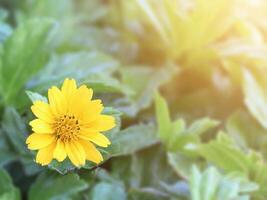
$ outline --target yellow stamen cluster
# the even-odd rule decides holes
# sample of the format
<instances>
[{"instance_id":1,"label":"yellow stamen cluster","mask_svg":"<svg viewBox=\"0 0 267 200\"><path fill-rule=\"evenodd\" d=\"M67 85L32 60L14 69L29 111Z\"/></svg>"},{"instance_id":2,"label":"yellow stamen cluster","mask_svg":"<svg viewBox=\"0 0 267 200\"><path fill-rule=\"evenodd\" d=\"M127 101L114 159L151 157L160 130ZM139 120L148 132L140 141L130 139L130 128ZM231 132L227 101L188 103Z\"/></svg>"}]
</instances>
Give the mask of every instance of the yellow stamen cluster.
<instances>
[{"instance_id":1,"label":"yellow stamen cluster","mask_svg":"<svg viewBox=\"0 0 267 200\"><path fill-rule=\"evenodd\" d=\"M65 114L57 119L54 125L54 128L57 139L59 139L64 142L65 142L69 141L73 139L77 139L77 135L79 134L80 128L79 122L77 118L73 115Z\"/></svg>"}]
</instances>

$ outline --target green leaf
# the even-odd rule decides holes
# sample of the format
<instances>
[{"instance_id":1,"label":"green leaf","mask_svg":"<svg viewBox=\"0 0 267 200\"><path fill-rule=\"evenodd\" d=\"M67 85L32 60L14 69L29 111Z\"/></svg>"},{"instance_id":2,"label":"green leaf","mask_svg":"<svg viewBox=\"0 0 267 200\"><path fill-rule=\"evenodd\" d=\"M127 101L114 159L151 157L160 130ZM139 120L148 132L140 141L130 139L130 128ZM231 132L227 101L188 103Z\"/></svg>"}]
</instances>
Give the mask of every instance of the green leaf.
<instances>
[{"instance_id":1,"label":"green leaf","mask_svg":"<svg viewBox=\"0 0 267 200\"><path fill-rule=\"evenodd\" d=\"M214 167L209 167L202 174L196 166L193 166L192 170L192 174L190 178L190 183L191 199L194 200L234 200L232 199L241 200L248 199L248 195L243 194L252 192L258 189L257 184L250 182L241 177L229 175L230 176L224 176L218 172L218 170ZM247 192L242 189L244 185L249 188Z\"/></svg>"},{"instance_id":2,"label":"green leaf","mask_svg":"<svg viewBox=\"0 0 267 200\"><path fill-rule=\"evenodd\" d=\"M171 137L172 131L172 124L169 111L168 108L168 106L166 102L163 97L161 97L159 93L156 93L155 98L156 114L158 125L158 130L159 138L163 141L167 141L168 138ZM177 122L178 126L182 128L179 129L184 129L184 125L182 125L182 122Z\"/></svg>"},{"instance_id":3,"label":"green leaf","mask_svg":"<svg viewBox=\"0 0 267 200\"><path fill-rule=\"evenodd\" d=\"M116 60L109 56L100 52L92 51L91 52L81 51L82 52L68 53L54 57L45 68L29 83L28 87L32 90L43 92L53 85L60 85L65 78L75 78L79 84L86 84L97 92L108 92L123 93L127 94L130 93L130 89L122 84L121 84L119 80L113 77L113 73L118 70L119 64Z\"/></svg>"},{"instance_id":4,"label":"green leaf","mask_svg":"<svg viewBox=\"0 0 267 200\"><path fill-rule=\"evenodd\" d=\"M45 172L40 175L30 189L29 194L29 200L40 200L61 199L72 199L72 196L87 189L88 187L87 183L83 180L81 180L77 174L69 174L64 176L53 173L49 173Z\"/></svg>"},{"instance_id":5,"label":"green leaf","mask_svg":"<svg viewBox=\"0 0 267 200\"><path fill-rule=\"evenodd\" d=\"M246 154L236 147L232 140L224 133L220 132L217 137L216 140L210 141L209 143L205 144L201 144L198 149L199 154L206 158L209 162L210 161L228 172L237 171L243 172L244 174L248 174L250 163L248 160L248 156Z\"/></svg>"},{"instance_id":6,"label":"green leaf","mask_svg":"<svg viewBox=\"0 0 267 200\"><path fill-rule=\"evenodd\" d=\"M0 167L1 167L7 164L8 163L9 163L17 158L16 154L13 152L12 151L6 137L1 129L0 130Z\"/></svg>"},{"instance_id":7,"label":"green leaf","mask_svg":"<svg viewBox=\"0 0 267 200\"><path fill-rule=\"evenodd\" d=\"M211 129L219 125L219 122L216 120L215 120L208 118L202 118L200 119L199 119L193 122L193 123L186 131L185 130L186 134L198 135L202 135L201 134L206 132Z\"/></svg>"},{"instance_id":8,"label":"green leaf","mask_svg":"<svg viewBox=\"0 0 267 200\"><path fill-rule=\"evenodd\" d=\"M125 189L121 186L117 184L112 183L100 182L101 183L97 183L93 188L90 194L89 199L94 200L104 199L107 200L125 200L127 199L127 195Z\"/></svg>"},{"instance_id":9,"label":"green leaf","mask_svg":"<svg viewBox=\"0 0 267 200\"><path fill-rule=\"evenodd\" d=\"M156 112L158 127L158 133L159 137L163 143L167 146L168 150L174 152L178 150L184 151L190 150L194 150L196 144L200 143L200 135L215 127L219 124L218 121L207 118L200 119L194 122L191 126L187 128L184 119L179 119L173 122L171 121L169 112L167 104L165 100L158 94L156 94L155 99L156 108Z\"/></svg>"},{"instance_id":10,"label":"green leaf","mask_svg":"<svg viewBox=\"0 0 267 200\"><path fill-rule=\"evenodd\" d=\"M10 142L17 153L17 154L22 155L29 155L29 151L27 149L25 144L27 132L26 128L25 123L17 112L13 107L7 107L5 110L3 118L2 125L3 132Z\"/></svg>"},{"instance_id":11,"label":"green leaf","mask_svg":"<svg viewBox=\"0 0 267 200\"><path fill-rule=\"evenodd\" d=\"M259 84L255 78L248 70L244 71L244 82L243 87L245 98L245 103L247 107L251 113L266 130L267 128L267 97L266 93L263 89L263 87Z\"/></svg>"},{"instance_id":12,"label":"green leaf","mask_svg":"<svg viewBox=\"0 0 267 200\"><path fill-rule=\"evenodd\" d=\"M226 129L229 134L234 140L237 145L241 148L244 149L248 149L246 148L251 147L255 149L262 148L261 150L264 151L265 147L264 148L265 144L266 131L256 120L256 119L247 112L244 110L238 110L228 117L226 125Z\"/></svg>"},{"instance_id":13,"label":"green leaf","mask_svg":"<svg viewBox=\"0 0 267 200\"><path fill-rule=\"evenodd\" d=\"M166 195L162 186L160 183L170 181L177 181L177 177L175 173L170 169L168 169L168 165L165 153L161 145L154 145L149 148L144 149L139 151L135 153L131 156L126 156L114 158L113 159L111 171L113 177L117 178L119 181L123 181L128 191L129 199L157 199L155 200L165 199Z\"/></svg>"},{"instance_id":14,"label":"green leaf","mask_svg":"<svg viewBox=\"0 0 267 200\"><path fill-rule=\"evenodd\" d=\"M167 82L171 80L174 75L178 72L177 67L171 63L167 63L166 65L157 70L146 67L136 66L138 67L129 67L121 69L122 77L122 83L127 85L133 92L131 96L127 99L129 104L129 105L119 108L129 116L135 116L139 111L144 109L150 106L152 102L154 97L154 93L158 90L159 87L163 85Z\"/></svg>"},{"instance_id":15,"label":"green leaf","mask_svg":"<svg viewBox=\"0 0 267 200\"><path fill-rule=\"evenodd\" d=\"M111 146L107 150L108 154L109 152L111 156L118 156L131 154L137 151L148 147L152 145L157 143L158 141L156 138L155 131L155 127L152 125L139 125L131 126L128 128L118 132L110 133L110 138L112 142Z\"/></svg>"},{"instance_id":16,"label":"green leaf","mask_svg":"<svg viewBox=\"0 0 267 200\"><path fill-rule=\"evenodd\" d=\"M1 56L0 79L0 86L1 84L0 92L4 97L4 102L7 104L15 104L18 94L25 84L34 74L40 70L44 65L47 60L47 57L51 49L49 48L48 41L50 31L54 23L50 20L46 19L34 19L26 22L20 25L13 33L4 43L3 52Z\"/></svg>"},{"instance_id":17,"label":"green leaf","mask_svg":"<svg viewBox=\"0 0 267 200\"><path fill-rule=\"evenodd\" d=\"M0 186L1 184L0 191L0 199L3 200L17 200L21 199L20 197L20 193L18 189L14 187L13 183L11 178L5 170L0 168Z\"/></svg>"},{"instance_id":18,"label":"green leaf","mask_svg":"<svg viewBox=\"0 0 267 200\"><path fill-rule=\"evenodd\" d=\"M172 153L173 152L168 152L167 154L168 162L174 171L178 174L185 179L187 179L190 177L191 173L191 166L195 164L197 164L200 166L204 164L199 162L197 159L184 155L183 154L178 152Z\"/></svg>"},{"instance_id":19,"label":"green leaf","mask_svg":"<svg viewBox=\"0 0 267 200\"><path fill-rule=\"evenodd\" d=\"M26 91L26 93L32 102L33 103L36 101L40 101L47 102L48 101L47 98L38 93L29 91Z\"/></svg>"},{"instance_id":20,"label":"green leaf","mask_svg":"<svg viewBox=\"0 0 267 200\"><path fill-rule=\"evenodd\" d=\"M266 185L267 181L267 166L264 162L262 155L258 153L253 151L249 151L249 153L244 152L237 147L229 137L224 132L220 132L215 140L211 141L206 144L201 144L198 149L199 154L205 158L208 161L227 172L232 172L236 173L236 172L241 174L245 177L259 185L259 190L256 194L263 198L267 193L267 189Z\"/></svg>"}]
</instances>

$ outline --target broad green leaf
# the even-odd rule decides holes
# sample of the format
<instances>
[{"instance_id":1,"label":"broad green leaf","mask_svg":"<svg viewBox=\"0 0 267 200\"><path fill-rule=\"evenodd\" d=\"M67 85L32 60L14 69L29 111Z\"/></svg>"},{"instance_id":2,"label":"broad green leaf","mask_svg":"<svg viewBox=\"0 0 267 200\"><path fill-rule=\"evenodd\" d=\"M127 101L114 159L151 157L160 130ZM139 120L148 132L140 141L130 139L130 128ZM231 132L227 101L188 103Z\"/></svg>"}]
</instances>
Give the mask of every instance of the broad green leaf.
<instances>
[{"instance_id":1,"label":"broad green leaf","mask_svg":"<svg viewBox=\"0 0 267 200\"><path fill-rule=\"evenodd\" d=\"M157 143L158 141L156 137L155 127L152 125L144 125L140 124L140 125L131 126L131 127L125 129L118 132L110 133L112 135L108 136L111 140L112 141L112 145L110 147L107 151L111 156L116 156L127 155L132 154L139 150L149 147Z\"/></svg>"},{"instance_id":2,"label":"broad green leaf","mask_svg":"<svg viewBox=\"0 0 267 200\"><path fill-rule=\"evenodd\" d=\"M15 150L17 154L22 155L29 155L29 151L26 149L26 145L25 144L27 131L26 128L25 123L17 112L13 107L7 107L5 110L3 118L2 125L3 132L8 139L12 146Z\"/></svg>"},{"instance_id":3,"label":"broad green leaf","mask_svg":"<svg viewBox=\"0 0 267 200\"><path fill-rule=\"evenodd\" d=\"M72 196L87 189L88 187L87 183L83 180L81 180L77 174L70 174L62 176L54 173L49 173L45 172L40 175L39 176L36 181L32 186L29 192L29 197L28 195L29 200L41 200L62 199L72 199Z\"/></svg>"},{"instance_id":4,"label":"broad green leaf","mask_svg":"<svg viewBox=\"0 0 267 200\"><path fill-rule=\"evenodd\" d=\"M127 94L131 92L129 88L120 83L121 82L112 75L118 70L119 64L116 60L109 56L105 54L99 52L93 51L89 52L83 51L81 52L67 53L62 55L54 56L52 60L48 64L28 85L29 89L41 92L45 92L50 87L53 85L60 85L65 78L75 78L79 84L85 84L92 88L97 92L109 92L122 93Z\"/></svg>"},{"instance_id":5,"label":"broad green leaf","mask_svg":"<svg viewBox=\"0 0 267 200\"><path fill-rule=\"evenodd\" d=\"M173 181L177 180L176 174L170 169L168 169L168 165L165 153L160 145L154 145L151 147L137 152L130 157L123 156L123 157L112 158L115 160L112 163L112 176L125 183L127 191L131 191L129 194L129 199L157 199L155 200L165 199L166 195L165 190L160 183L162 182Z\"/></svg>"},{"instance_id":6,"label":"broad green leaf","mask_svg":"<svg viewBox=\"0 0 267 200\"><path fill-rule=\"evenodd\" d=\"M89 198L89 199L94 200L104 199L107 200L125 200L127 199L127 195L125 189L121 186L113 183L100 182L95 185L90 193Z\"/></svg>"},{"instance_id":7,"label":"broad green leaf","mask_svg":"<svg viewBox=\"0 0 267 200\"><path fill-rule=\"evenodd\" d=\"M251 113L259 122L266 130L267 128L267 97L266 92L263 87L259 84L253 75L248 71L244 71L244 83L243 88L245 96L245 103Z\"/></svg>"},{"instance_id":8,"label":"broad green leaf","mask_svg":"<svg viewBox=\"0 0 267 200\"><path fill-rule=\"evenodd\" d=\"M0 186L1 184L0 191L0 199L3 200L20 200L20 193L18 189L13 185L11 177L8 174L5 170L0 168Z\"/></svg>"},{"instance_id":9,"label":"broad green leaf","mask_svg":"<svg viewBox=\"0 0 267 200\"><path fill-rule=\"evenodd\" d=\"M76 33L77 27L76 23L81 20L81 15L76 13L75 14L74 3L72 0L58 0L56 3L52 0L40 0L36 1L24 1L21 3L23 8L17 15L17 21L22 22L29 20L33 18L50 18L57 21L57 28L54 30L55 34L53 41L53 46L58 46L62 45L70 39L72 35ZM64 13L64 15L61 14Z\"/></svg>"},{"instance_id":10,"label":"broad green leaf","mask_svg":"<svg viewBox=\"0 0 267 200\"><path fill-rule=\"evenodd\" d=\"M2 124L3 134L5 134L5 138L4 142L6 142L8 147L5 150L3 149L0 154L0 164L1 162L1 158L4 165L5 164L13 160L19 160L23 165L24 170L27 175L33 175L40 171L41 168L34 162L34 158L33 157L34 153L29 151L26 147L25 140L26 142L27 130L25 124L26 123L17 112L13 107L6 107L3 118Z\"/></svg>"},{"instance_id":11,"label":"broad green leaf","mask_svg":"<svg viewBox=\"0 0 267 200\"><path fill-rule=\"evenodd\" d=\"M19 27L8 37L4 43L3 50L1 55L0 80L1 86L0 93L3 95L5 104L15 104L17 96L28 80L37 72L42 68L47 60L50 50L48 43L49 35L53 25L53 21L46 19L33 19L19 25Z\"/></svg>"},{"instance_id":12,"label":"broad green leaf","mask_svg":"<svg viewBox=\"0 0 267 200\"><path fill-rule=\"evenodd\" d=\"M167 155L169 165L170 165L175 172L185 179L187 179L190 177L191 173L191 166L195 164L197 164L200 166L204 165L204 163L194 158L192 158L183 154L177 152L173 153L174 152L168 152Z\"/></svg>"},{"instance_id":13,"label":"broad green leaf","mask_svg":"<svg viewBox=\"0 0 267 200\"><path fill-rule=\"evenodd\" d=\"M16 159L18 159L23 165L24 172L28 175L33 175L40 171L41 168L34 161L33 157L33 153L29 151L26 147L25 141L26 141L27 132L28 132L25 125L26 123L20 116L17 112L13 107L6 107L2 123L3 134L5 134L6 141L8 141L9 148L0 153L0 160L2 157L3 161L3 165L7 163Z\"/></svg>"},{"instance_id":14,"label":"broad green leaf","mask_svg":"<svg viewBox=\"0 0 267 200\"><path fill-rule=\"evenodd\" d=\"M220 132L217 137L216 140L213 140L206 144L201 144L198 149L198 153L209 161L210 161L228 172L237 171L243 172L244 174L248 174L249 172L250 160L249 162L248 157L246 154L236 147L232 140L224 133Z\"/></svg>"}]
</instances>

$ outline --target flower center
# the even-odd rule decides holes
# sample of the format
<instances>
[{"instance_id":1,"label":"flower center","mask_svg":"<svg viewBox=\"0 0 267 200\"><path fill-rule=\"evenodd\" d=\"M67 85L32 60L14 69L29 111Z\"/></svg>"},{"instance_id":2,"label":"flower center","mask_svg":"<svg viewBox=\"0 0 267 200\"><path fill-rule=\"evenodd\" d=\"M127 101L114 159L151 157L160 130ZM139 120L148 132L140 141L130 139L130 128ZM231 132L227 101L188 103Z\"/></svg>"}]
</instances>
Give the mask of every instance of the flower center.
<instances>
[{"instance_id":1,"label":"flower center","mask_svg":"<svg viewBox=\"0 0 267 200\"><path fill-rule=\"evenodd\" d=\"M72 140L77 138L77 134L79 133L80 129L80 127L78 119L73 115L72 115L67 114L62 116L57 119L54 125L54 128L57 139L59 139L63 141L63 142Z\"/></svg>"}]
</instances>

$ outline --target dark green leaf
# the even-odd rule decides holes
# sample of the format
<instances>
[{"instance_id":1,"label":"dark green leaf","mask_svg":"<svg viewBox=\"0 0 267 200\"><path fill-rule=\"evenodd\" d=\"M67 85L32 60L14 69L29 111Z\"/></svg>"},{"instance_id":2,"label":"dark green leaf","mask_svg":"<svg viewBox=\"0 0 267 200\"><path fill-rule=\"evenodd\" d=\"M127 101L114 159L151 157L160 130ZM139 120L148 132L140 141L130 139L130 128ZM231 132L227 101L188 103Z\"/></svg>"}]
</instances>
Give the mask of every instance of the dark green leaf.
<instances>
[{"instance_id":1,"label":"dark green leaf","mask_svg":"<svg viewBox=\"0 0 267 200\"><path fill-rule=\"evenodd\" d=\"M72 174L64 175L64 176L52 173L42 173L38 178L31 188L29 194L29 200L41 200L62 199L72 199L71 197L76 194L80 192L85 190L88 186L86 182L80 179L78 175L76 174Z\"/></svg>"}]
</instances>

